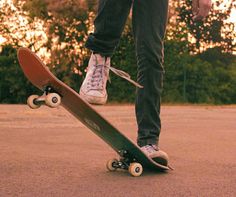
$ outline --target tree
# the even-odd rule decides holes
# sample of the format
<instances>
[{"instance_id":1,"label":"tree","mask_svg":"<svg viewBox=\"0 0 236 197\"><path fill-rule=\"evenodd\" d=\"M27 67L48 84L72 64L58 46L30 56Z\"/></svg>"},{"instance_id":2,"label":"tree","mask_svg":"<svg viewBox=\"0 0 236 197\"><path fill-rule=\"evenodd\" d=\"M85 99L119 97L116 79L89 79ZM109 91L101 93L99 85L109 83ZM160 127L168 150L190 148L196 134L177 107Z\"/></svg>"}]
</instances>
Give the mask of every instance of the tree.
<instances>
[{"instance_id":1,"label":"tree","mask_svg":"<svg viewBox=\"0 0 236 197\"><path fill-rule=\"evenodd\" d=\"M234 30L235 28L235 24L227 20L230 16L233 7L236 7L235 1L231 0L227 4L222 0L218 0L214 2L212 10L208 16L205 21L195 22L192 19L192 11L191 6L192 0L181 0L179 1L174 1L178 14L176 18L176 24L178 24L176 31L176 35L183 33L188 34L187 38L190 42L190 51L199 53L205 50L210 47L220 46L223 52L227 52L231 53L236 50L236 45L235 41L236 33ZM219 7L225 7L223 9Z\"/></svg>"},{"instance_id":2,"label":"tree","mask_svg":"<svg viewBox=\"0 0 236 197\"><path fill-rule=\"evenodd\" d=\"M45 29L43 25L43 21L37 18L36 17L33 21L29 18L28 13L27 13L22 10L23 3L20 1L16 1L14 5L13 2L9 1L2 1L0 5L0 36L4 38L5 38L6 42L4 44L11 45L15 47L24 46L35 49L36 51L40 49L44 44L47 38L47 37L44 31Z\"/></svg>"},{"instance_id":3,"label":"tree","mask_svg":"<svg viewBox=\"0 0 236 197\"><path fill-rule=\"evenodd\" d=\"M26 103L26 99L28 95L29 95L33 92L35 93L39 93L39 91L33 86L30 83L25 77L23 74L22 70L21 70L17 60L16 49L9 45L5 45L7 46L4 46L0 54L0 103Z\"/></svg>"},{"instance_id":4,"label":"tree","mask_svg":"<svg viewBox=\"0 0 236 197\"><path fill-rule=\"evenodd\" d=\"M59 78L78 91L78 84L80 84L82 80L81 76L84 74L86 66L85 65L88 61L88 50L83 46L89 32L93 30L92 21L93 16L94 18L95 1L89 0L85 1L77 0L64 1L34 0L24 2L23 9L28 12L30 17L34 20L38 18L44 21L44 24L46 28L47 42L44 46L47 48L50 53L50 60L48 66L56 73ZM35 9L35 7L39 8L41 9Z\"/></svg>"},{"instance_id":5,"label":"tree","mask_svg":"<svg viewBox=\"0 0 236 197\"><path fill-rule=\"evenodd\" d=\"M1 1L0 4L0 35L7 40L1 47L0 54L0 102L23 102L24 98L36 91L29 83L24 76L17 63L16 54L16 47L23 46L30 48L38 53L54 73L63 81L78 92L81 83L85 74L89 56L89 52L83 45L89 34L93 29L93 21L96 10L96 0L24 0L19 1L14 1L14 5ZM217 10L211 13L205 24L201 27L191 21L191 7L190 0L184 0L178 1L173 0L171 10L170 21L167 32L165 48L165 71L166 69L163 97L163 102L224 103L235 103L236 68L235 57L232 53L235 47L233 26L229 22L221 22L227 18L234 3L233 1L226 10ZM112 59L113 66L130 73L132 78L136 79L136 63L134 49L134 42L132 36L132 31L130 19L128 23L115 53ZM112 82L111 86L108 82L109 101L114 101L133 102L135 95L135 87L128 83L124 80L111 74ZM224 29L225 23L229 24L228 28ZM218 7L221 5L216 3L213 6Z\"/></svg>"}]
</instances>

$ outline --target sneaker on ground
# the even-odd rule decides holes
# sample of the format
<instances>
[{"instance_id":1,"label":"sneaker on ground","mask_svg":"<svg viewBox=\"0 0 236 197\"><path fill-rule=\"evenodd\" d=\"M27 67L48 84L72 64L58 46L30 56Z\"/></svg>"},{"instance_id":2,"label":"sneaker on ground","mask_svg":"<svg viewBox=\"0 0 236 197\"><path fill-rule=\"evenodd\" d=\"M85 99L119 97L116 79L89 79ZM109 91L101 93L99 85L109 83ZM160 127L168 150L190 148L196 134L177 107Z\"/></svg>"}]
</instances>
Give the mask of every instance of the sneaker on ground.
<instances>
[{"instance_id":1,"label":"sneaker on ground","mask_svg":"<svg viewBox=\"0 0 236 197\"><path fill-rule=\"evenodd\" d=\"M92 104L105 104L107 100L107 96L106 85L109 75L110 61L110 57L104 57L98 54L92 54L90 58L87 73L82 85L80 89L80 95L81 95L83 99Z\"/></svg>"},{"instance_id":2,"label":"sneaker on ground","mask_svg":"<svg viewBox=\"0 0 236 197\"><path fill-rule=\"evenodd\" d=\"M168 153L164 153L166 152L160 150L156 145L154 145L148 144L150 145L146 145L142 147L141 148L141 149L145 154L156 162L162 165L167 166L168 166L168 162L169 158L167 154Z\"/></svg>"}]
</instances>

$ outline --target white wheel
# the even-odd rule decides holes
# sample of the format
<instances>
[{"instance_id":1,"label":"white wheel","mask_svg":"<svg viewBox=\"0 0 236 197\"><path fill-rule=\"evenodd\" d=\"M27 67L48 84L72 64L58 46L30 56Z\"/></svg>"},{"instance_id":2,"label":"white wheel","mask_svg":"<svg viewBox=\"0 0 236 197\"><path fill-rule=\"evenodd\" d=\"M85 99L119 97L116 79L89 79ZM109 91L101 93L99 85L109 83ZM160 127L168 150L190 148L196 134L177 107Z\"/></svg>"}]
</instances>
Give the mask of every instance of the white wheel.
<instances>
[{"instance_id":1,"label":"white wheel","mask_svg":"<svg viewBox=\"0 0 236 197\"><path fill-rule=\"evenodd\" d=\"M129 172L131 175L136 177L141 175L143 171L143 168L141 164L139 163L131 163L128 170L129 170Z\"/></svg>"},{"instance_id":2,"label":"white wheel","mask_svg":"<svg viewBox=\"0 0 236 197\"><path fill-rule=\"evenodd\" d=\"M118 163L118 160L116 159L110 159L109 161L108 159L106 166L109 171L115 171L117 169L114 165Z\"/></svg>"},{"instance_id":3,"label":"white wheel","mask_svg":"<svg viewBox=\"0 0 236 197\"><path fill-rule=\"evenodd\" d=\"M40 97L37 95L32 95L30 96L29 96L27 100L27 104L30 108L35 109L39 108L41 105L40 104L36 104L34 101L38 98Z\"/></svg>"},{"instance_id":4,"label":"white wheel","mask_svg":"<svg viewBox=\"0 0 236 197\"><path fill-rule=\"evenodd\" d=\"M60 105L61 101L61 97L56 93L51 93L47 95L45 99L45 104L50 107L54 108Z\"/></svg>"}]
</instances>

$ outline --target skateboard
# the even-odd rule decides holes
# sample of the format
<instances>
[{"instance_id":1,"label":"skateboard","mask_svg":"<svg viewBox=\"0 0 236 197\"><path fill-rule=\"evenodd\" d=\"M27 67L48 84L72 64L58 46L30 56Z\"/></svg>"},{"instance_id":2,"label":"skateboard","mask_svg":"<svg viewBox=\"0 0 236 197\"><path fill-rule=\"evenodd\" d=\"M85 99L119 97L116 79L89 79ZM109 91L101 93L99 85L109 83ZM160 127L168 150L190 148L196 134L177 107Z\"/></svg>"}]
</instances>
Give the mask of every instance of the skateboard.
<instances>
[{"instance_id":1,"label":"skateboard","mask_svg":"<svg viewBox=\"0 0 236 197\"><path fill-rule=\"evenodd\" d=\"M42 91L42 95L32 95L27 98L27 105L33 109L38 109L41 105L45 105L54 108L61 105L92 131L118 153L119 158L110 159L107 163L106 166L109 171L114 171L118 169L124 169L129 171L132 176L140 176L144 169L151 169L159 171L166 171L172 168L159 164L145 155L140 148L123 134L101 115L89 104L81 98L79 94L71 88L55 77L37 55L27 48L19 48L17 54L20 65L25 75L31 83Z\"/></svg>"}]
</instances>

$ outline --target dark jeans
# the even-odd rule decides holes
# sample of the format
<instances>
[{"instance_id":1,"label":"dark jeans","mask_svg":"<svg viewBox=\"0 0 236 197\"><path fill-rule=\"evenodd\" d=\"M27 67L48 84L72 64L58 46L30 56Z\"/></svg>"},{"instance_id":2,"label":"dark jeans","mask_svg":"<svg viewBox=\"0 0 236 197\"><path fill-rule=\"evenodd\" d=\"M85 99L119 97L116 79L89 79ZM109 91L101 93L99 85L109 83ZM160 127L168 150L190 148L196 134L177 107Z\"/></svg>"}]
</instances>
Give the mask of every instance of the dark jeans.
<instances>
[{"instance_id":1,"label":"dark jeans","mask_svg":"<svg viewBox=\"0 0 236 197\"><path fill-rule=\"evenodd\" d=\"M163 84L163 79L164 69L162 64L164 55L163 52L163 41L165 33L168 11L168 0L99 0L98 14L94 22L95 26L95 32L89 35L89 37L86 43L86 47L97 53L106 56L111 56L118 43L131 8L132 6L132 12L133 30L135 41L138 73L137 80L145 88L137 89L136 103L135 107L136 111L136 116L138 127L138 137L137 142L140 147L149 144L158 144L161 126L160 115L160 100Z\"/></svg>"}]
</instances>

